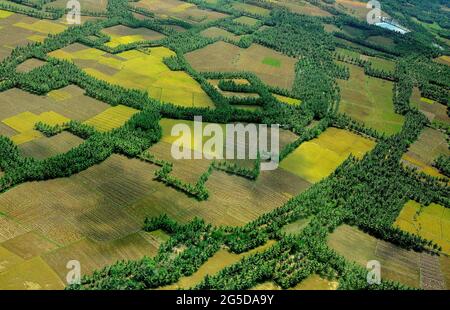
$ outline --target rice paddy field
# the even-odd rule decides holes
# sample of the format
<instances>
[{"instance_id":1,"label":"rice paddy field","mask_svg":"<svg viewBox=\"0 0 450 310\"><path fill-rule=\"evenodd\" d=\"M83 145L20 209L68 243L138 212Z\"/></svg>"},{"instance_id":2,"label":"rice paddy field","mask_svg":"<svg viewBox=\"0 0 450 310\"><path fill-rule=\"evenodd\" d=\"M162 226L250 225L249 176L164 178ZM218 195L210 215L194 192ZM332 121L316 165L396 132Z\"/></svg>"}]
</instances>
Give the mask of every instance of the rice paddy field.
<instances>
[{"instance_id":1,"label":"rice paddy field","mask_svg":"<svg viewBox=\"0 0 450 310\"><path fill-rule=\"evenodd\" d=\"M344 225L337 228L328 238L328 245L345 258L358 264L365 267L368 261L373 260L378 260L381 265L381 278L399 281L412 287L421 288L430 288L426 286L430 282L438 283L437 288L446 288L440 270L445 264L441 264L439 257L428 254L405 250L390 243L379 240L351 226Z\"/></svg>"},{"instance_id":2,"label":"rice paddy field","mask_svg":"<svg viewBox=\"0 0 450 310\"><path fill-rule=\"evenodd\" d=\"M155 13L157 16L165 18L169 16L178 18L188 22L195 23L200 23L218 20L227 17L228 15L221 13L213 11L202 9L191 3L187 3L182 1L176 0L140 0L132 5L139 8L143 8Z\"/></svg>"},{"instance_id":3,"label":"rice paddy field","mask_svg":"<svg viewBox=\"0 0 450 310\"><path fill-rule=\"evenodd\" d=\"M410 100L412 106L418 108L431 122L435 120L446 123L450 123L450 118L447 113L447 107L444 105L434 101L427 98L422 97L419 89L416 86L413 90L413 93Z\"/></svg>"},{"instance_id":4,"label":"rice paddy field","mask_svg":"<svg viewBox=\"0 0 450 310\"><path fill-rule=\"evenodd\" d=\"M317 138L302 144L293 152L280 163L280 167L284 170L288 171L297 175L311 183L315 183L328 176L351 154L358 158L362 158L366 152L370 151L375 146L375 142L352 133L341 129L329 128Z\"/></svg>"},{"instance_id":5,"label":"rice paddy field","mask_svg":"<svg viewBox=\"0 0 450 310\"><path fill-rule=\"evenodd\" d=\"M325 11L318 7L313 5L308 2L304 1L292 0L275 0L271 2L273 2L280 6L288 8L290 11L295 13L321 17L324 16L332 16L329 12Z\"/></svg>"},{"instance_id":6,"label":"rice paddy field","mask_svg":"<svg viewBox=\"0 0 450 310\"><path fill-rule=\"evenodd\" d=\"M352 65L347 65L350 70L350 79L347 81L337 80L341 91L341 101L339 105L339 111L345 113L363 123L367 126L389 135L399 132L404 122L403 116L399 115L394 112L394 108L392 98L393 83L388 81L371 77L365 75L362 68Z\"/></svg>"},{"instance_id":7,"label":"rice paddy field","mask_svg":"<svg viewBox=\"0 0 450 310\"><path fill-rule=\"evenodd\" d=\"M295 58L289 57L270 49L257 44L253 44L247 49L243 49L231 44L220 41L195 51L187 54L186 58L195 69L202 72L205 71L233 72L238 71L249 71L255 73L261 80L269 85L288 89L292 88L295 74L294 69L296 61ZM265 64L263 59L271 59L271 64ZM276 66L272 65L275 61L278 65Z\"/></svg>"},{"instance_id":8,"label":"rice paddy field","mask_svg":"<svg viewBox=\"0 0 450 310\"><path fill-rule=\"evenodd\" d=\"M149 29L145 28L132 28L121 25L115 26L103 29L103 32L111 37L110 41L106 43L106 45L113 48L118 46L122 44L128 44L136 42L145 41L150 41L159 40L165 38L165 35Z\"/></svg>"},{"instance_id":9,"label":"rice paddy field","mask_svg":"<svg viewBox=\"0 0 450 310\"><path fill-rule=\"evenodd\" d=\"M164 102L168 102L182 106L210 107L214 106L213 102L196 81L186 73L182 71L171 71L163 62L163 58L173 56L174 52L164 47L149 48L146 53L135 50L126 51L118 54L112 55L94 48L89 48L83 45L77 43L65 48L49 53L50 56L62 59L70 60L81 67L87 73L99 79L125 87L147 91L150 97Z\"/></svg>"},{"instance_id":10,"label":"rice paddy field","mask_svg":"<svg viewBox=\"0 0 450 310\"><path fill-rule=\"evenodd\" d=\"M418 235L427 239L432 240L440 246L442 247L442 251L448 255L450 255L450 214L449 209L434 203L428 206L423 206L414 201L409 201L403 208L394 225L407 232Z\"/></svg>"}]
</instances>

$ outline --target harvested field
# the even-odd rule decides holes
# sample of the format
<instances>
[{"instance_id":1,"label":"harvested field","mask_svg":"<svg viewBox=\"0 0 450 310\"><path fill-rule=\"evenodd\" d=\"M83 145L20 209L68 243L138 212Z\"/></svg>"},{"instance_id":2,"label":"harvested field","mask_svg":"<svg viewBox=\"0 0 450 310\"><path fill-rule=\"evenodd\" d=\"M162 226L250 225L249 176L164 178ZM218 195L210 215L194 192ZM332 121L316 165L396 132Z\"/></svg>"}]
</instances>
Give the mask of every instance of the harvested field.
<instances>
[{"instance_id":1,"label":"harvested field","mask_svg":"<svg viewBox=\"0 0 450 310\"><path fill-rule=\"evenodd\" d=\"M218 86L220 80L212 79L211 79L207 81L212 85L216 87L217 91L223 95L228 98L234 97L245 98L256 98L260 97L260 95L256 93L250 93L244 92L246 93L235 92L225 91L221 90ZM232 80L234 81L239 84L238 80ZM248 80L247 83L248 85Z\"/></svg>"},{"instance_id":2,"label":"harvested field","mask_svg":"<svg viewBox=\"0 0 450 310\"><path fill-rule=\"evenodd\" d=\"M425 207L414 201L409 201L403 208L394 225L405 231L418 235L429 240L432 240L442 247L442 251L448 255L450 255L450 210L434 203Z\"/></svg>"},{"instance_id":3,"label":"harvested field","mask_svg":"<svg viewBox=\"0 0 450 310\"><path fill-rule=\"evenodd\" d=\"M18 223L11 218L7 216L0 214L0 243L14 238L27 232L27 230ZM1 270L1 262L0 264L0 272Z\"/></svg>"},{"instance_id":4,"label":"harvested field","mask_svg":"<svg viewBox=\"0 0 450 310\"><path fill-rule=\"evenodd\" d=\"M367 8L367 2L356 0L336 0L335 5L334 3L335 8L359 19L362 20L366 21L367 15L370 11L371 9ZM388 14L382 11L381 16L386 17L390 16Z\"/></svg>"},{"instance_id":5,"label":"harvested field","mask_svg":"<svg viewBox=\"0 0 450 310\"><path fill-rule=\"evenodd\" d=\"M350 68L350 77L349 81L337 80L341 90L341 101L339 107L340 112L346 113L353 118L364 123L367 126L389 135L395 134L400 131L404 121L404 117L395 113L392 99L393 83L388 81L371 77L365 75L362 68L352 65L344 64Z\"/></svg>"},{"instance_id":6,"label":"harvested field","mask_svg":"<svg viewBox=\"0 0 450 310\"><path fill-rule=\"evenodd\" d=\"M30 23L26 22L22 22L22 21L14 24L15 27L26 29L31 31L40 33L45 35L52 34L54 35L64 31L67 27L61 24L54 22L53 22L46 20L38 20Z\"/></svg>"},{"instance_id":7,"label":"harvested field","mask_svg":"<svg viewBox=\"0 0 450 310\"><path fill-rule=\"evenodd\" d=\"M48 137L43 137L23 144L19 145L19 149L22 155L26 157L32 157L38 159L43 159L51 157L60 154L65 153L82 143L83 141L82 139L67 132L63 132L55 136L47 138Z\"/></svg>"},{"instance_id":8,"label":"harvested field","mask_svg":"<svg viewBox=\"0 0 450 310\"><path fill-rule=\"evenodd\" d=\"M363 157L365 153L371 150L375 146L375 142L345 130L333 128L329 128L317 138L302 144L286 158L281 162L280 167L284 170L291 172L312 183L318 182L329 175L351 154L359 158Z\"/></svg>"},{"instance_id":9,"label":"harvested field","mask_svg":"<svg viewBox=\"0 0 450 310\"><path fill-rule=\"evenodd\" d=\"M324 279L319 276L315 274L313 274L295 286L290 289L293 290L336 290L338 287L339 283L336 281L331 281Z\"/></svg>"},{"instance_id":10,"label":"harvested field","mask_svg":"<svg viewBox=\"0 0 450 310\"><path fill-rule=\"evenodd\" d=\"M242 24L250 26L254 26L255 25L260 21L257 19L245 16L242 16L233 20L235 23Z\"/></svg>"},{"instance_id":11,"label":"harvested field","mask_svg":"<svg viewBox=\"0 0 450 310\"><path fill-rule=\"evenodd\" d=\"M85 10L95 12L106 12L107 5L107 1L105 0L78 0L80 3L83 12L83 10ZM45 7L43 8L48 7L63 8L65 9L67 5L67 1L65 0L55 0L43 6ZM82 20L84 17L86 16L82 16Z\"/></svg>"},{"instance_id":12,"label":"harvested field","mask_svg":"<svg viewBox=\"0 0 450 310\"><path fill-rule=\"evenodd\" d=\"M287 234L297 235L300 234L303 229L310 223L311 219L312 218L302 218L304 219L300 219L288 224L283 227L282 226L281 232L283 232Z\"/></svg>"},{"instance_id":13,"label":"harvested field","mask_svg":"<svg viewBox=\"0 0 450 310\"><path fill-rule=\"evenodd\" d=\"M201 9L194 4L181 1L177 0L141 0L134 4L135 7L143 8L153 12L158 16L164 18L168 16L175 17L184 20L188 22L199 23L217 20L227 17L228 15L221 13L213 11Z\"/></svg>"},{"instance_id":14,"label":"harvested field","mask_svg":"<svg viewBox=\"0 0 450 310\"><path fill-rule=\"evenodd\" d=\"M347 259L355 262L365 268L368 261L373 260L378 260L381 264L381 275L382 279L386 279L398 281L412 287L420 288L420 268L419 264L421 254L413 251L408 251L381 240L379 240L353 227L346 225L342 225L335 230L328 238L328 245Z\"/></svg>"},{"instance_id":15,"label":"harvested field","mask_svg":"<svg viewBox=\"0 0 450 310\"><path fill-rule=\"evenodd\" d=\"M2 247L19 256L25 260L27 260L53 250L57 248L57 245L49 241L44 238L33 232L29 232L8 240L2 243Z\"/></svg>"},{"instance_id":16,"label":"harvested field","mask_svg":"<svg viewBox=\"0 0 450 310\"><path fill-rule=\"evenodd\" d=\"M277 4L278 5L288 8L291 12L301 14L313 16L331 16L333 15L328 12L323 10L318 7L311 4L305 1L301 0L275 0L271 2L273 2Z\"/></svg>"},{"instance_id":17,"label":"harvested field","mask_svg":"<svg viewBox=\"0 0 450 310\"><path fill-rule=\"evenodd\" d=\"M264 16L268 16L270 14L270 10L254 5L245 3L237 2L233 2L232 7L237 10L252 14L260 15Z\"/></svg>"},{"instance_id":18,"label":"harvested field","mask_svg":"<svg viewBox=\"0 0 450 310\"><path fill-rule=\"evenodd\" d=\"M0 114L3 120L24 112L30 112L34 114L39 115L45 112L52 111L69 119L83 121L96 115L110 106L107 104L84 95L84 91L76 86L69 86L57 91L50 92L48 96L37 96L16 88L5 91L0 94ZM2 127L0 124L0 134L3 134ZM22 104L17 105L17 101Z\"/></svg>"},{"instance_id":19,"label":"harvested field","mask_svg":"<svg viewBox=\"0 0 450 310\"><path fill-rule=\"evenodd\" d=\"M45 62L35 58L31 58L22 63L16 68L17 72L24 73L28 72L36 68L40 67L45 64Z\"/></svg>"},{"instance_id":20,"label":"harvested field","mask_svg":"<svg viewBox=\"0 0 450 310\"><path fill-rule=\"evenodd\" d=\"M74 259L80 261L82 275L86 275L90 274L94 271L112 264L120 260L138 260L145 256L152 257L156 255L160 245L163 241L157 237L159 233L136 232L116 240L105 242L99 242L88 239L84 239L80 241L48 253L42 256L48 265L56 271L60 279L64 281L67 273L66 263Z\"/></svg>"},{"instance_id":21,"label":"harvested field","mask_svg":"<svg viewBox=\"0 0 450 310\"><path fill-rule=\"evenodd\" d=\"M441 178L446 178L444 175L439 172L439 170L432 166L424 162L416 156L412 156L408 151L408 153L403 155L401 161L404 165L413 168L417 169L420 172L422 172L431 176Z\"/></svg>"},{"instance_id":22,"label":"harvested field","mask_svg":"<svg viewBox=\"0 0 450 310\"><path fill-rule=\"evenodd\" d=\"M254 43L247 49L243 49L228 43L220 41L207 46L199 50L186 54L186 58L193 68L199 71L205 72L216 71L230 72L243 71L249 71L254 73L264 82L272 86L277 86L282 88L291 89L295 76L294 68L295 68L296 59L282 54L273 50ZM278 68L270 65L264 64L263 60L269 57L275 59L281 64Z\"/></svg>"},{"instance_id":23,"label":"harvested field","mask_svg":"<svg viewBox=\"0 0 450 310\"><path fill-rule=\"evenodd\" d=\"M450 118L447 113L448 108L444 105L434 101L422 97L420 91L417 87L414 87L412 95L410 101L412 106L418 108L421 112L425 114L430 121L436 120L442 122L450 123Z\"/></svg>"},{"instance_id":24,"label":"harvested field","mask_svg":"<svg viewBox=\"0 0 450 310\"><path fill-rule=\"evenodd\" d=\"M445 134L437 130L426 127L422 132L417 141L410 146L409 150L406 154L407 156L412 157L423 162L428 165L432 165L437 157L441 155L445 155L449 156L450 154Z\"/></svg>"},{"instance_id":25,"label":"harvested field","mask_svg":"<svg viewBox=\"0 0 450 310\"><path fill-rule=\"evenodd\" d=\"M200 32L201 35L208 38L214 38L212 39L220 38L224 38L229 39L234 41L238 41L240 38L240 36L238 36L232 33L220 28L216 27L210 27Z\"/></svg>"}]
</instances>

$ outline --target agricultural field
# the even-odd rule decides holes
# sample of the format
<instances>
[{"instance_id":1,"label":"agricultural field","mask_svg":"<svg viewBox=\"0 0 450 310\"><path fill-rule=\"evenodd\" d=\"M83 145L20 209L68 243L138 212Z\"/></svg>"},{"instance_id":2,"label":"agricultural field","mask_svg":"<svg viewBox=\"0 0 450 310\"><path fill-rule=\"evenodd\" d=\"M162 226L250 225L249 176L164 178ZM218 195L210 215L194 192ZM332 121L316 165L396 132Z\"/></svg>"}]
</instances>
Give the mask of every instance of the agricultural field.
<instances>
[{"instance_id":1,"label":"agricultural field","mask_svg":"<svg viewBox=\"0 0 450 310\"><path fill-rule=\"evenodd\" d=\"M442 251L447 254L450 254L450 214L449 210L438 204L432 204L428 206L423 206L414 201L409 201L404 207L395 222L394 225L405 231L412 233L434 241L440 246L442 247Z\"/></svg>"},{"instance_id":2,"label":"agricultural field","mask_svg":"<svg viewBox=\"0 0 450 310\"><path fill-rule=\"evenodd\" d=\"M124 87L143 90L148 92L151 97L158 100L183 106L209 107L213 107L213 103L197 82L191 77L183 71L171 71L163 62L163 58L175 55L171 50L161 47L147 49L146 53L135 50L126 51L115 55L112 55L94 48L89 48L80 44L76 43L68 47L50 53L49 55L61 59L70 60L84 69L85 72L96 78Z\"/></svg>"},{"instance_id":3,"label":"agricultural field","mask_svg":"<svg viewBox=\"0 0 450 310\"><path fill-rule=\"evenodd\" d=\"M375 142L344 130L333 128L329 128L317 138L304 143L299 147L285 159L281 162L280 167L284 170L291 172L312 183L318 182L329 175L351 154L358 158L362 158L366 152L370 151L374 147Z\"/></svg>"},{"instance_id":4,"label":"agricultural field","mask_svg":"<svg viewBox=\"0 0 450 310\"><path fill-rule=\"evenodd\" d=\"M450 85L448 8L435 1L404 0L410 5L384 0L382 17L392 16L412 31L406 35L366 24L367 1L351 0L321 1L299 0L81 0L81 23L70 24L65 0L0 0L0 290L144 290L151 296L161 290L288 290L297 297L298 291L361 290L450 289L449 89ZM369 279L368 262L375 260L381 264L381 280L374 284Z\"/></svg>"},{"instance_id":5,"label":"agricultural field","mask_svg":"<svg viewBox=\"0 0 450 310\"><path fill-rule=\"evenodd\" d=\"M350 70L350 77L348 81L339 80L338 83L341 89L341 101L339 107L340 111L349 115L357 120L362 122L367 126L389 135L399 132L404 122L404 118L400 115L395 113L392 98L393 83L388 81L371 77L365 75L363 69L354 65L347 65Z\"/></svg>"},{"instance_id":6,"label":"agricultural field","mask_svg":"<svg viewBox=\"0 0 450 310\"><path fill-rule=\"evenodd\" d=\"M255 73L261 80L269 85L284 88L291 89L293 84L295 75L294 68L296 60L292 57L288 57L280 53L257 44L254 44L247 49L243 49L228 43L219 41L202 49L186 54L186 58L193 67L199 71L217 71L222 72L249 71ZM269 64L264 63L265 60L270 62ZM273 66L274 62L278 66Z\"/></svg>"}]
</instances>

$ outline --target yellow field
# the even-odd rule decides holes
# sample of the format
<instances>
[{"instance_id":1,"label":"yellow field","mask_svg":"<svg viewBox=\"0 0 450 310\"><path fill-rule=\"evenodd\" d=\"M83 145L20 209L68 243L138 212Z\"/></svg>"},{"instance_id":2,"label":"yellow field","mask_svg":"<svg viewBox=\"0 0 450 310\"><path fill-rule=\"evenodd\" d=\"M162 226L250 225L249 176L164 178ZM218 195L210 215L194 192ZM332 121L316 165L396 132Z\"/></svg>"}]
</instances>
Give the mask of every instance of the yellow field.
<instances>
[{"instance_id":1,"label":"yellow field","mask_svg":"<svg viewBox=\"0 0 450 310\"><path fill-rule=\"evenodd\" d=\"M293 290L336 290L338 287L338 282L336 281L331 281L324 279L319 276L315 274L313 274L292 288L290 289Z\"/></svg>"},{"instance_id":2,"label":"yellow field","mask_svg":"<svg viewBox=\"0 0 450 310\"><path fill-rule=\"evenodd\" d=\"M50 290L59 289L63 289L64 285L57 275L39 256L30 260L17 264L12 268L10 268L0 273L0 288L8 290L32 290L45 289Z\"/></svg>"},{"instance_id":3,"label":"yellow field","mask_svg":"<svg viewBox=\"0 0 450 310\"><path fill-rule=\"evenodd\" d=\"M301 104L301 100L293 98L280 95L276 94L273 94L276 99L282 102L292 105L297 105Z\"/></svg>"},{"instance_id":4,"label":"yellow field","mask_svg":"<svg viewBox=\"0 0 450 310\"><path fill-rule=\"evenodd\" d=\"M54 23L46 20L40 20L30 24L22 22L16 23L13 26L29 30L34 31L45 34L57 34L66 30L67 28L66 26L59 24Z\"/></svg>"},{"instance_id":5,"label":"yellow field","mask_svg":"<svg viewBox=\"0 0 450 310\"><path fill-rule=\"evenodd\" d=\"M280 167L288 171L298 175L304 179L312 183L317 182L331 174L351 153L358 158L362 158L365 153L369 151L375 146L375 142L352 133L345 130L333 128L329 128L317 138L304 143L293 152L285 159L281 162Z\"/></svg>"},{"instance_id":6,"label":"yellow field","mask_svg":"<svg viewBox=\"0 0 450 310\"><path fill-rule=\"evenodd\" d=\"M423 98L422 96L421 101L429 104L433 104L436 102L432 100L424 97Z\"/></svg>"},{"instance_id":7,"label":"yellow field","mask_svg":"<svg viewBox=\"0 0 450 310\"><path fill-rule=\"evenodd\" d=\"M402 156L403 161L404 160L413 166L413 167L417 168L419 172L422 172L429 175L434 177L445 178L445 176L439 172L439 170L429 165L428 165L420 160L413 157L407 154L406 154Z\"/></svg>"},{"instance_id":8,"label":"yellow field","mask_svg":"<svg viewBox=\"0 0 450 310\"><path fill-rule=\"evenodd\" d=\"M105 44L105 45L113 48L118 46L122 44L128 44L146 40L140 35L134 35L120 36L110 35L111 39L110 41Z\"/></svg>"},{"instance_id":9,"label":"yellow field","mask_svg":"<svg viewBox=\"0 0 450 310\"><path fill-rule=\"evenodd\" d=\"M45 40L46 36L38 35L32 35L28 37L27 38L27 39L35 42L43 42Z\"/></svg>"},{"instance_id":10,"label":"yellow field","mask_svg":"<svg viewBox=\"0 0 450 310\"><path fill-rule=\"evenodd\" d=\"M92 126L99 131L104 132L109 131L113 129L118 128L125 124L134 114L138 112L138 110L122 105L120 105L113 107L109 108L101 113L83 123Z\"/></svg>"},{"instance_id":11,"label":"yellow field","mask_svg":"<svg viewBox=\"0 0 450 310\"><path fill-rule=\"evenodd\" d=\"M440 205L433 203L426 207L423 207L418 203L414 201L409 201L403 208L394 225L405 231L412 233L433 241L441 246L443 253L450 254L450 210Z\"/></svg>"},{"instance_id":12,"label":"yellow field","mask_svg":"<svg viewBox=\"0 0 450 310\"><path fill-rule=\"evenodd\" d=\"M148 49L148 54L135 50L127 51L116 55L118 58L107 57L107 53L93 48L88 48L74 52L68 52L64 50L59 50L49 53L50 56L62 59L71 60L75 62L78 60L94 60L99 63L118 70L116 73L112 74L105 73L93 68L88 67L84 68L85 72L99 79L128 88L132 88L147 91L151 97L164 102L168 102L182 106L214 107L214 103L193 78L183 71L171 71L163 62L163 58L175 55L173 51L163 47Z\"/></svg>"},{"instance_id":13,"label":"yellow field","mask_svg":"<svg viewBox=\"0 0 450 310\"><path fill-rule=\"evenodd\" d=\"M68 92L64 90L61 89L50 91L47 95L56 101L62 101L67 100L72 98L72 95Z\"/></svg>"},{"instance_id":14,"label":"yellow field","mask_svg":"<svg viewBox=\"0 0 450 310\"><path fill-rule=\"evenodd\" d=\"M3 10L0 10L0 19L3 19L8 17L14 14L15 13Z\"/></svg>"},{"instance_id":15,"label":"yellow field","mask_svg":"<svg viewBox=\"0 0 450 310\"><path fill-rule=\"evenodd\" d=\"M48 112L44 112L39 115L27 111L1 121L5 124L20 133L10 138L17 145L25 143L33 140L37 138L42 137L42 134L34 129L35 124L38 122L43 122L49 125L55 126L56 125L61 125L69 121L69 119L57 113L52 111Z\"/></svg>"}]
</instances>

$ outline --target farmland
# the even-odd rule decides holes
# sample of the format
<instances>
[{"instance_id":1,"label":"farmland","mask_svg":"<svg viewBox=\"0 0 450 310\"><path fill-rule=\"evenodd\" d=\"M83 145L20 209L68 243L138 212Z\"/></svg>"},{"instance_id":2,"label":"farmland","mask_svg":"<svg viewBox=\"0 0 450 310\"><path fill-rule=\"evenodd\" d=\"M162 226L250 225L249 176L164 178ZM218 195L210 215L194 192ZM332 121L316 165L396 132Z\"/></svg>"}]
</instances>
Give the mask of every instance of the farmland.
<instances>
[{"instance_id":1,"label":"farmland","mask_svg":"<svg viewBox=\"0 0 450 310\"><path fill-rule=\"evenodd\" d=\"M411 0L404 7L393 0L384 1L382 16L390 16L412 31L405 35L367 24L368 3L354 0L319 1L301 0L246 1L242 0L81 0L81 24L70 24L65 1L0 1L0 290L84 289L175 290L359 290L450 289L449 116L450 67L446 10L436 10L436 0L424 4ZM368 261L379 261L382 275L376 285L368 280ZM67 279L70 263L80 263L82 280L72 282Z\"/></svg>"}]
</instances>

